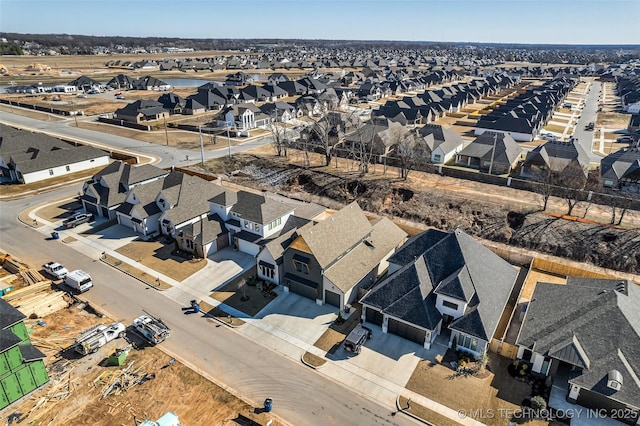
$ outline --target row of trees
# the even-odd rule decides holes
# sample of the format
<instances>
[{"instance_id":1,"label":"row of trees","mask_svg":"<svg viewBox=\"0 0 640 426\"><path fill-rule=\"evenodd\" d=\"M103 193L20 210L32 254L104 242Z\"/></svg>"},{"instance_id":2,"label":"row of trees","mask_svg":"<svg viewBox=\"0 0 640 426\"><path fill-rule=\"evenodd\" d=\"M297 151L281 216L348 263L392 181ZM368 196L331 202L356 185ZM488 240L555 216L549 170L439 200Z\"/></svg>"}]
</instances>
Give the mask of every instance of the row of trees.
<instances>
[{"instance_id":1,"label":"row of trees","mask_svg":"<svg viewBox=\"0 0 640 426\"><path fill-rule=\"evenodd\" d=\"M304 164L307 168L310 164L309 151L318 152L324 156L324 165L329 167L339 148L347 152L347 157L358 164L358 171L361 176L367 174L375 156L379 155L384 159L391 157L395 158L402 179L407 180L410 172L421 162L430 157L430 152L423 137L415 130L401 124L390 122L378 128L372 123L365 125L356 113L339 111L325 106L321 113L308 124L294 128L272 121L269 125L271 132L276 155L286 157L290 147L295 146L303 152ZM571 161L561 172L554 172L544 166L532 168L532 180L536 182L535 191L541 195L543 202L542 210L547 211L549 199L553 196L563 199L567 209L566 214L571 216L579 203L587 203L583 216L586 216L592 204L592 194L607 193L601 182L598 170L588 171ZM611 224L621 224L625 214L637 201L631 192L619 191L607 198L607 203L611 208ZM364 131L366 126L370 126L369 131ZM344 140L348 133L348 143ZM384 168L386 173L386 162Z\"/></svg>"}]
</instances>

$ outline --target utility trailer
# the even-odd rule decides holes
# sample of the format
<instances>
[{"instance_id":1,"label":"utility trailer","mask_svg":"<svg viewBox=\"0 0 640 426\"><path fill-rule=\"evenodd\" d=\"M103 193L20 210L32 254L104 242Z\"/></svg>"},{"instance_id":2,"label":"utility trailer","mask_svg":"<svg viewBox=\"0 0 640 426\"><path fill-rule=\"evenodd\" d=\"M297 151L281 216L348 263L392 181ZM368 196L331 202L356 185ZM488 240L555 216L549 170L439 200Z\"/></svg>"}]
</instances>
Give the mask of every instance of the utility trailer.
<instances>
[{"instance_id":1,"label":"utility trailer","mask_svg":"<svg viewBox=\"0 0 640 426\"><path fill-rule=\"evenodd\" d=\"M91 353L95 353L98 349L114 339L124 337L126 333L126 326L119 322L106 326L103 324L99 324L84 331L76 340L75 350L82 355L87 355Z\"/></svg>"},{"instance_id":2,"label":"utility trailer","mask_svg":"<svg viewBox=\"0 0 640 426\"><path fill-rule=\"evenodd\" d=\"M133 326L134 330L152 344L158 344L166 340L170 333L170 329L162 320L151 315L143 315L133 320Z\"/></svg>"}]
</instances>

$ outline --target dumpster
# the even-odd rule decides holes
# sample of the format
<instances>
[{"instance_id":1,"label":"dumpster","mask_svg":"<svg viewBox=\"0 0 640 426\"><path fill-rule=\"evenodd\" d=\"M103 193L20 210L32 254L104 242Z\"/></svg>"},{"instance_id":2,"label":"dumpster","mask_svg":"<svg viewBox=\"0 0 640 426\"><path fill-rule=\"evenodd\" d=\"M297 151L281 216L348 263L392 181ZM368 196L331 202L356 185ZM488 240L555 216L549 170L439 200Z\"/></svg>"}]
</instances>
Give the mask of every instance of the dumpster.
<instances>
[{"instance_id":1,"label":"dumpster","mask_svg":"<svg viewBox=\"0 0 640 426\"><path fill-rule=\"evenodd\" d=\"M119 366L123 365L126 360L128 353L126 350L118 349L113 353L111 354L108 360L108 364L111 366Z\"/></svg>"},{"instance_id":2,"label":"dumpster","mask_svg":"<svg viewBox=\"0 0 640 426\"><path fill-rule=\"evenodd\" d=\"M52 232L51 234L51 238L54 239L59 239L59 233L57 232Z\"/></svg>"},{"instance_id":3,"label":"dumpster","mask_svg":"<svg viewBox=\"0 0 640 426\"><path fill-rule=\"evenodd\" d=\"M264 411L269 412L273 411L272 410L272 407L273 401L271 398L267 398L264 402Z\"/></svg>"}]
</instances>

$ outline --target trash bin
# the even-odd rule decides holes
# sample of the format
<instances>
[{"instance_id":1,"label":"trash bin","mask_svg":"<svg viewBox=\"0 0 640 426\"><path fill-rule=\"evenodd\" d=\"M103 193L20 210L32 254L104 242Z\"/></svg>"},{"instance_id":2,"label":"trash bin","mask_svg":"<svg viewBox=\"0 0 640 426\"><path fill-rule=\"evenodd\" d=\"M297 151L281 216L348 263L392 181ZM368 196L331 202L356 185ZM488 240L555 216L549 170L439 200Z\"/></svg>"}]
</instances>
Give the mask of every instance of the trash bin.
<instances>
[{"instance_id":1,"label":"trash bin","mask_svg":"<svg viewBox=\"0 0 640 426\"><path fill-rule=\"evenodd\" d=\"M273 400L271 398L267 398L264 402L264 409L266 412L270 412L272 409Z\"/></svg>"},{"instance_id":2,"label":"trash bin","mask_svg":"<svg viewBox=\"0 0 640 426\"><path fill-rule=\"evenodd\" d=\"M55 240L59 239L59 233L57 232L52 232L51 235L52 239L57 239Z\"/></svg>"},{"instance_id":3,"label":"trash bin","mask_svg":"<svg viewBox=\"0 0 640 426\"><path fill-rule=\"evenodd\" d=\"M190 303L192 310L193 308L194 313L198 313L200 312L200 308L199 303L195 300L191 300Z\"/></svg>"}]
</instances>

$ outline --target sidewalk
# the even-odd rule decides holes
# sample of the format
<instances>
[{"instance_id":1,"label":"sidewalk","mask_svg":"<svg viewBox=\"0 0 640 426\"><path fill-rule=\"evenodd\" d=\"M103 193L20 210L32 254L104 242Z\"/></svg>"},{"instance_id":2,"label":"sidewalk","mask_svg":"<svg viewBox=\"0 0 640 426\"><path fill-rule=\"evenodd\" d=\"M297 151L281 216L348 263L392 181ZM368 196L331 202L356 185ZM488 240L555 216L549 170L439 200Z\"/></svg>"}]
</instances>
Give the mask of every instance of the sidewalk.
<instances>
[{"instance_id":1,"label":"sidewalk","mask_svg":"<svg viewBox=\"0 0 640 426\"><path fill-rule=\"evenodd\" d=\"M71 236L76 240L66 243L71 247L91 257L98 259L107 254L171 285L172 288L161 291L164 295L185 306L189 306L189 301L195 299L205 302L243 320L245 324L233 330L264 347L278 353L296 362L301 362L302 354L309 352L320 357L325 357L326 352L290 333L263 320L250 317L244 313L210 297L208 292L200 291L185 284L177 281L121 254L99 242L83 236L72 231L59 230L61 240ZM457 411L429 399L381 377L375 373L350 363L335 363L328 358L326 364L317 369L318 373L356 392L365 397L395 409L397 398L401 396L409 398L414 402L454 421L467 426L481 426L481 423L469 418L461 418ZM47 236L56 229L57 225L42 218L37 215L38 210L46 206L39 206L28 212L29 219L38 221L40 226L33 228Z\"/></svg>"}]
</instances>

